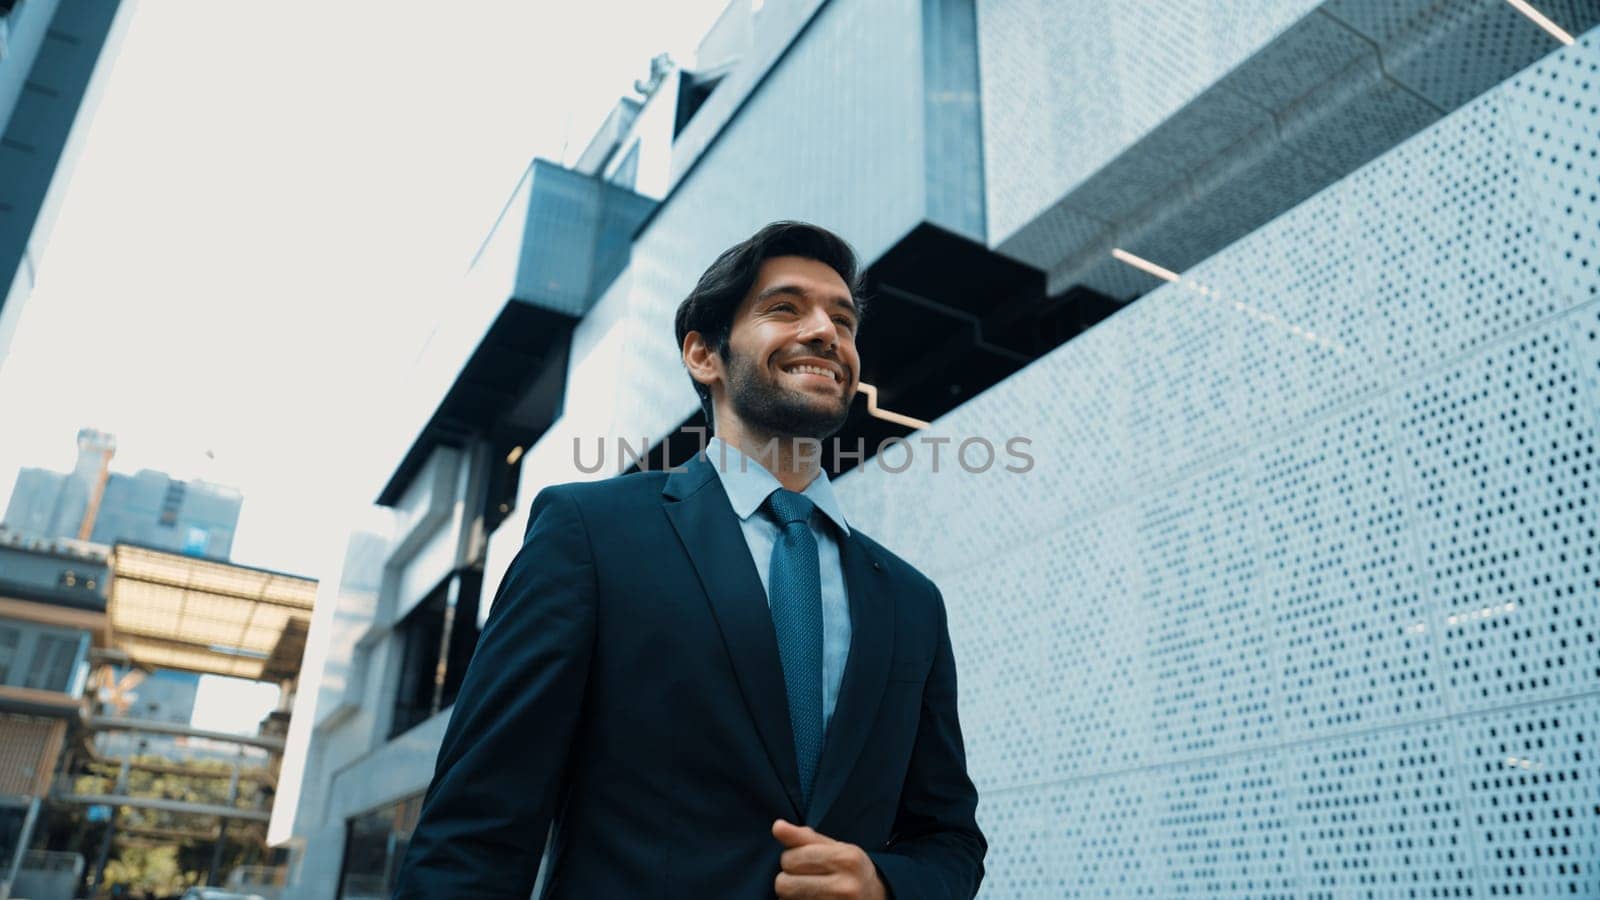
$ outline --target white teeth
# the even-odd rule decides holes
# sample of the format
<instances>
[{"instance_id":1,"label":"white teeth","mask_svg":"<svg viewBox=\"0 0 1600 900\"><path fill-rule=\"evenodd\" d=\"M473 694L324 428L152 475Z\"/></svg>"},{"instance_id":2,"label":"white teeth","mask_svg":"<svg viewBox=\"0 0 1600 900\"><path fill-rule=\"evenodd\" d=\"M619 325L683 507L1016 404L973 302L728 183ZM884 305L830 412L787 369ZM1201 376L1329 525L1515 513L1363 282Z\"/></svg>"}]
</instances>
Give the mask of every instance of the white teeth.
<instances>
[{"instance_id":1,"label":"white teeth","mask_svg":"<svg viewBox=\"0 0 1600 900\"><path fill-rule=\"evenodd\" d=\"M838 383L839 377L836 373L820 367L807 365L798 365L791 368L787 371L822 375L830 378Z\"/></svg>"}]
</instances>

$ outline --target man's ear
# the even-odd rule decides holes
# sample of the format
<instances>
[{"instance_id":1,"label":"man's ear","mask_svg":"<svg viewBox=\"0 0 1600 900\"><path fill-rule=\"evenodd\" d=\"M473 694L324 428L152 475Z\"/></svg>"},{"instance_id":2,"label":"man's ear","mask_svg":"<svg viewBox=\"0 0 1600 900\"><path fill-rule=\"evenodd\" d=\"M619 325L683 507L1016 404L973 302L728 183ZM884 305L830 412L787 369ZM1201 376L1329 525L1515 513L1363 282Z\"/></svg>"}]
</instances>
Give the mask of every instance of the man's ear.
<instances>
[{"instance_id":1,"label":"man's ear","mask_svg":"<svg viewBox=\"0 0 1600 900\"><path fill-rule=\"evenodd\" d=\"M711 385L721 379L721 359L698 332L691 331L686 334L681 352L684 363L693 378L709 389Z\"/></svg>"}]
</instances>

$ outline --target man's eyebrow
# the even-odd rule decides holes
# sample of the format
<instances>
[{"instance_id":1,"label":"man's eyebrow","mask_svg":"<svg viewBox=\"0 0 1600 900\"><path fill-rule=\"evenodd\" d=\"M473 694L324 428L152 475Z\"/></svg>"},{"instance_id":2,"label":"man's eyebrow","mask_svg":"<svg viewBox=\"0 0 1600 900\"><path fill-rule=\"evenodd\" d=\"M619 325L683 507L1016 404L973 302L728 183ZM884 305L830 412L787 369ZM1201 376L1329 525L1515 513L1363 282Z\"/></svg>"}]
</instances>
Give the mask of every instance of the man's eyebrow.
<instances>
[{"instance_id":1,"label":"man's eyebrow","mask_svg":"<svg viewBox=\"0 0 1600 900\"><path fill-rule=\"evenodd\" d=\"M755 302L759 303L778 295L788 295L803 298L808 297L809 293L799 285L781 283L765 289L758 294ZM845 307L853 316L859 317L858 310L852 298L836 294L832 299L833 305Z\"/></svg>"}]
</instances>

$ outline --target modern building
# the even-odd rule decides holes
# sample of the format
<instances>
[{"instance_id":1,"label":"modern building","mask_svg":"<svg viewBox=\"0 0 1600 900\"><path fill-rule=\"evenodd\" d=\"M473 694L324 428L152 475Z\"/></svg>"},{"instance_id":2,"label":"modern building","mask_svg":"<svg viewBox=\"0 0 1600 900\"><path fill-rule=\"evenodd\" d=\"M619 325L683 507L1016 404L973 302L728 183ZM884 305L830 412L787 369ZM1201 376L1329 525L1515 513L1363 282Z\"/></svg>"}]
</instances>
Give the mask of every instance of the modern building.
<instances>
[{"instance_id":1,"label":"modern building","mask_svg":"<svg viewBox=\"0 0 1600 900\"><path fill-rule=\"evenodd\" d=\"M947 0L737 0L684 69L655 65L643 100L625 100L572 169L536 160L481 252L429 351L413 440L378 499L398 521L384 557L317 622L329 648L297 809L279 803L273 831L293 848L296 897L382 896L392 885L472 643L544 485L610 476L639 462L591 452L626 440L658 468L696 449L699 408L673 339L673 310L717 253L775 218L812 220L848 237L868 264L869 311L859 337L866 393L840 438L868 452L835 481L848 517L940 584L955 646L967 751L990 849L982 896L1600 896L1596 745L1600 738L1600 548L1594 499L1600 437L1600 117L1596 105L1600 6L1569 0L1297 0L1121 4Z\"/></svg>"},{"instance_id":2,"label":"modern building","mask_svg":"<svg viewBox=\"0 0 1600 900\"><path fill-rule=\"evenodd\" d=\"M93 429L81 429L77 437L78 457L72 472L61 473L30 467L19 472L3 523L12 531L39 538L79 538L86 520L90 526L88 541L108 545L121 541L219 560L228 560L242 504L242 495L234 488L198 481L180 481L160 472L141 470L132 476L108 471L115 449L115 437Z\"/></svg>"},{"instance_id":3,"label":"modern building","mask_svg":"<svg viewBox=\"0 0 1600 900\"><path fill-rule=\"evenodd\" d=\"M68 539L38 539L0 527L0 896L73 897L85 878L98 879L112 851L131 842L200 843L217 880L229 875L223 861L248 860L236 874L264 879L252 889L273 897L274 856L263 843L317 587L315 580L126 543L106 546ZM255 734L239 735L213 732L192 723L199 677L207 673L266 682L280 687L279 709L268 714ZM152 772L206 783L218 802L186 801L139 790ZM94 810L88 821L99 823L89 847L70 808ZM196 831L193 823L209 819L211 831Z\"/></svg>"},{"instance_id":4,"label":"modern building","mask_svg":"<svg viewBox=\"0 0 1600 900\"><path fill-rule=\"evenodd\" d=\"M15 886L48 882L52 876L24 854L46 810L57 763L69 739L79 734L85 718L82 698L90 671L90 650L107 646L109 631L105 613L107 569L105 548L74 541L33 541L0 528L0 897ZM81 872L82 860L79 856L67 882Z\"/></svg>"},{"instance_id":5,"label":"modern building","mask_svg":"<svg viewBox=\"0 0 1600 900\"><path fill-rule=\"evenodd\" d=\"M0 363L5 359L21 308L32 289L40 259L80 138L82 127L113 57L132 4L117 0L0 0Z\"/></svg>"}]
</instances>

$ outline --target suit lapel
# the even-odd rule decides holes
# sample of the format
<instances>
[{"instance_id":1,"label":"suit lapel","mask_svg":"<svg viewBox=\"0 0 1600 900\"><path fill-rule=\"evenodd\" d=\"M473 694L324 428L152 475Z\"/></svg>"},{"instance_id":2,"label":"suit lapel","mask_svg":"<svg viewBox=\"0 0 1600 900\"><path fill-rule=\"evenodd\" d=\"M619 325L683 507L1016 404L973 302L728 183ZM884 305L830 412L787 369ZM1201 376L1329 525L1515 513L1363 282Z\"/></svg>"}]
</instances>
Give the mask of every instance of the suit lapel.
<instances>
[{"instance_id":1,"label":"suit lapel","mask_svg":"<svg viewBox=\"0 0 1600 900\"><path fill-rule=\"evenodd\" d=\"M663 489L665 512L693 563L718 623L748 710L798 819L800 807L798 767L775 631L764 591L739 522L712 466L702 453L670 475Z\"/></svg>"},{"instance_id":2,"label":"suit lapel","mask_svg":"<svg viewBox=\"0 0 1600 900\"><path fill-rule=\"evenodd\" d=\"M894 637L892 593L887 590L887 578L854 528L839 546L851 617L851 644L833 716L826 735L815 786L806 822L813 825L822 822L842 790L867 740L886 686Z\"/></svg>"}]
</instances>

